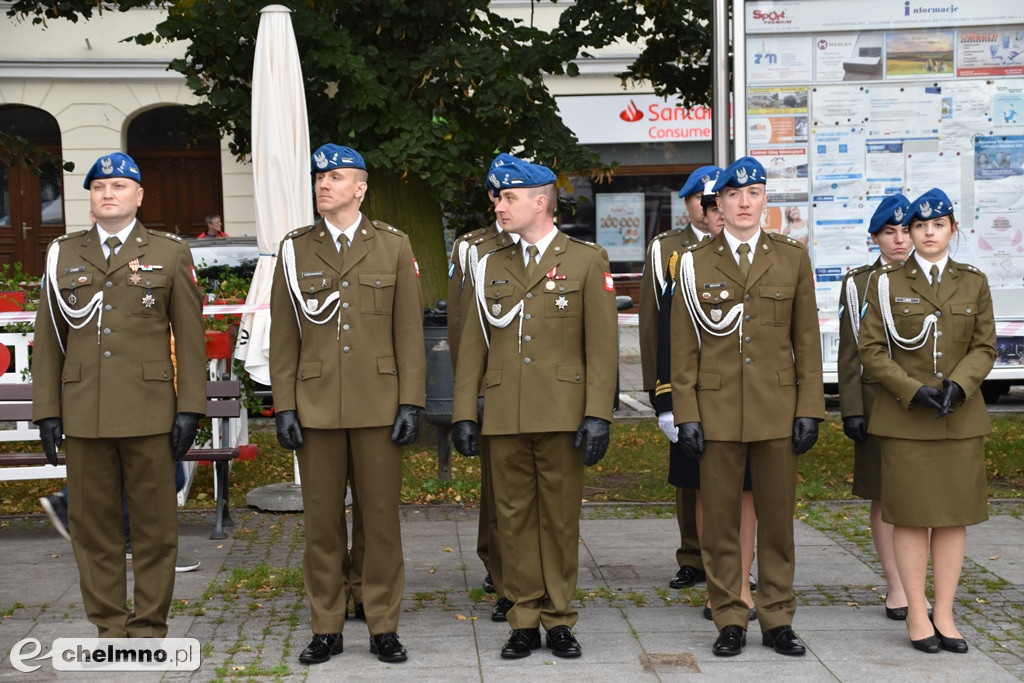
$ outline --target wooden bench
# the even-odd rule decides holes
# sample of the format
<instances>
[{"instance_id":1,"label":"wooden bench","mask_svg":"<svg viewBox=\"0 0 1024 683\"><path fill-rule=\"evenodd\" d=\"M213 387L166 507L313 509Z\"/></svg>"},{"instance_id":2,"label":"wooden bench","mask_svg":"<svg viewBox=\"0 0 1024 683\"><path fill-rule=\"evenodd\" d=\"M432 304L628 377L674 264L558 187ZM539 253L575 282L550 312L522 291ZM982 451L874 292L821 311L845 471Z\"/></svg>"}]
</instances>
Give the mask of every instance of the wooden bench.
<instances>
[{"instance_id":1,"label":"wooden bench","mask_svg":"<svg viewBox=\"0 0 1024 683\"><path fill-rule=\"evenodd\" d=\"M221 448L193 448L184 456L183 461L208 461L214 463L215 471L216 513L215 529L210 536L211 540L227 538L223 528L234 524L230 516L228 499L230 463L239 456L239 447L235 445ZM240 398L240 382L236 380L207 381L206 416L215 420L223 420L240 417L242 408ZM0 421L32 421L32 385L28 383L2 383L0 387ZM45 469L60 473L56 468L49 467L44 452L21 453L0 453L0 466L22 466L24 471L10 471L0 478L9 480L41 478L53 476L48 472L41 477L38 472ZM58 465L65 465L65 452L58 454Z\"/></svg>"}]
</instances>

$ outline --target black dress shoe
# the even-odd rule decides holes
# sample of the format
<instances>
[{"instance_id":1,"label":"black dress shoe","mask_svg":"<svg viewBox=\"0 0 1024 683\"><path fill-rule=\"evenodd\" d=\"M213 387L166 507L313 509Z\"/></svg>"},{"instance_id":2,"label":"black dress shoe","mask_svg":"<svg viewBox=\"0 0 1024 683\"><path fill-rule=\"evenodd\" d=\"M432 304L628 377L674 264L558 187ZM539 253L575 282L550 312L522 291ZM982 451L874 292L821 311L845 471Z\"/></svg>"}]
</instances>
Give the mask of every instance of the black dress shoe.
<instances>
[{"instance_id":1,"label":"black dress shoe","mask_svg":"<svg viewBox=\"0 0 1024 683\"><path fill-rule=\"evenodd\" d=\"M966 642L963 638L947 638L935 628L935 635L940 649L945 651L962 654L968 652L968 646Z\"/></svg>"},{"instance_id":2,"label":"black dress shoe","mask_svg":"<svg viewBox=\"0 0 1024 683\"><path fill-rule=\"evenodd\" d=\"M391 663L398 662L402 662L407 660L407 652L400 642L396 633L384 633L386 634L375 635L370 637L370 650L372 654L376 654L380 661Z\"/></svg>"},{"instance_id":3,"label":"black dress shoe","mask_svg":"<svg viewBox=\"0 0 1024 683\"><path fill-rule=\"evenodd\" d=\"M554 627L547 632L546 641L546 647L550 648L555 656L567 658L581 657L581 647L577 639L573 636L569 627L563 625Z\"/></svg>"},{"instance_id":4,"label":"black dress shoe","mask_svg":"<svg viewBox=\"0 0 1024 683\"><path fill-rule=\"evenodd\" d=\"M804 645L797 636L790 626L781 626L769 630L763 633L762 640L763 645L767 647L773 647L777 653L792 656L801 656L806 653L806 649Z\"/></svg>"},{"instance_id":5,"label":"black dress shoe","mask_svg":"<svg viewBox=\"0 0 1024 683\"><path fill-rule=\"evenodd\" d=\"M746 631L737 625L728 625L722 629L712 648L713 654L717 656L734 656L740 654L743 648L746 644Z\"/></svg>"},{"instance_id":6,"label":"black dress shoe","mask_svg":"<svg viewBox=\"0 0 1024 683\"><path fill-rule=\"evenodd\" d=\"M892 608L885 606L885 614L888 619L899 621L906 621L909 609L909 607L907 606Z\"/></svg>"},{"instance_id":7,"label":"black dress shoe","mask_svg":"<svg viewBox=\"0 0 1024 683\"><path fill-rule=\"evenodd\" d=\"M492 594L496 592L496 588L489 571L485 576L483 581L482 586L485 592L489 594Z\"/></svg>"},{"instance_id":8,"label":"black dress shoe","mask_svg":"<svg viewBox=\"0 0 1024 683\"><path fill-rule=\"evenodd\" d=\"M342 654L343 650L343 635L339 633L337 634L314 634L313 638L309 644L299 655L299 662L305 664L313 664L322 663L328 661L332 655Z\"/></svg>"},{"instance_id":9,"label":"black dress shoe","mask_svg":"<svg viewBox=\"0 0 1024 683\"><path fill-rule=\"evenodd\" d=\"M911 640L912 646L918 650L927 653L937 653L941 650L937 636L933 635L919 640Z\"/></svg>"},{"instance_id":10,"label":"black dress shoe","mask_svg":"<svg viewBox=\"0 0 1024 683\"><path fill-rule=\"evenodd\" d=\"M365 613L363 603L357 602L354 608L353 618L357 620L365 621Z\"/></svg>"},{"instance_id":11,"label":"black dress shoe","mask_svg":"<svg viewBox=\"0 0 1024 683\"><path fill-rule=\"evenodd\" d=\"M497 622L503 622L507 621L507 613L514 605L514 603L505 597L499 597L492 609L491 616L491 620Z\"/></svg>"},{"instance_id":12,"label":"black dress shoe","mask_svg":"<svg viewBox=\"0 0 1024 683\"><path fill-rule=\"evenodd\" d=\"M685 588L706 580L706 573L693 567L687 566L683 566L678 571L675 576L669 583L670 588L677 589Z\"/></svg>"},{"instance_id":13,"label":"black dress shoe","mask_svg":"<svg viewBox=\"0 0 1024 683\"><path fill-rule=\"evenodd\" d=\"M541 645L539 631L538 627L530 629L516 629L511 631L509 639L504 645L501 651L501 657L508 659L517 659L529 656L532 650L539 649Z\"/></svg>"}]
</instances>

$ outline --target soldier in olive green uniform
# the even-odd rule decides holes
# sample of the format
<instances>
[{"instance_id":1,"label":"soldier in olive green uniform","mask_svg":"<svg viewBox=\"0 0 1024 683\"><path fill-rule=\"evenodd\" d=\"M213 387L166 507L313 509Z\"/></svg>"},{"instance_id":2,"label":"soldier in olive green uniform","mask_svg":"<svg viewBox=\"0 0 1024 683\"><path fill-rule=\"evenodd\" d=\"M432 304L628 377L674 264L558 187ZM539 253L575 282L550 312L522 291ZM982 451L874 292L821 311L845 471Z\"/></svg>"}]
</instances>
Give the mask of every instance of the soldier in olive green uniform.
<instances>
[{"instance_id":1,"label":"soldier in olive green uniform","mask_svg":"<svg viewBox=\"0 0 1024 683\"><path fill-rule=\"evenodd\" d=\"M391 226L365 218L358 208L367 189L365 163L356 151L328 143L312 156L317 206L323 218L314 225L295 230L282 241L271 294L270 364L279 439L283 446L297 450L306 523L304 577L311 608L314 639L300 655L300 663L320 663L343 651L342 631L346 610L342 564L347 548L344 501L350 461L362 517L365 545L362 572L362 596L372 652L385 662L405 661L407 655L397 636L398 614L404 586L404 570L398 510L402 475L402 447L416 440L419 424L418 410L425 404L425 357L418 269L407 236Z\"/></svg>"},{"instance_id":2,"label":"soldier in olive green uniform","mask_svg":"<svg viewBox=\"0 0 1024 683\"><path fill-rule=\"evenodd\" d=\"M70 529L87 616L104 638L165 637L174 581L178 540L175 489L175 463L190 449L206 404L206 354L201 302L190 251L177 236L147 230L135 217L142 200L141 175L134 161L125 154L114 153L97 160L85 178L96 226L55 240L48 249L42 294L36 320L32 365L34 387L33 412L48 459L55 465L62 434L67 436L67 474ZM128 611L123 500L127 501L132 527L134 590L133 610ZM171 329L175 335L178 376L176 394L171 356Z\"/></svg>"},{"instance_id":3,"label":"soldier in olive green uniform","mask_svg":"<svg viewBox=\"0 0 1024 683\"><path fill-rule=\"evenodd\" d=\"M903 224L911 204L901 193L886 197L880 202L869 223L869 234L882 253L874 263L853 269L844 276L840 292L838 357L837 362L840 408L845 433L855 444L853 494L871 500L870 519L873 541L886 578L885 615L892 620L905 620L907 612L906 598L896 565L892 539L893 527L881 519L881 456L879 438L868 433L867 426L878 382L862 369L857 348L858 335L868 290L883 265L902 262L909 254L910 244L909 229Z\"/></svg>"},{"instance_id":4,"label":"soldier in olive green uniform","mask_svg":"<svg viewBox=\"0 0 1024 683\"><path fill-rule=\"evenodd\" d=\"M448 321L449 345L453 370L457 365L459 341L464 323L467 319L476 319L475 296L475 266L483 255L512 244L518 237L503 231L497 221L491 225L460 236L454 243L449 264L448 303ZM481 483L477 547L477 553L487 572L484 582L485 591L496 593L497 599L490 616L493 621L505 621L512 604L505 596L500 547L492 481L489 442L485 436L479 439ZM502 152L493 160L489 170L489 174L515 158ZM488 197L496 200L488 189Z\"/></svg>"},{"instance_id":5,"label":"soldier in olive green uniform","mask_svg":"<svg viewBox=\"0 0 1024 683\"><path fill-rule=\"evenodd\" d=\"M859 350L864 369L879 382L868 430L881 438L883 519L893 524L896 561L908 600L907 629L914 648L931 653L943 650L965 654L968 649L953 620L953 607L966 541L966 526L986 521L988 500L983 437L990 429L990 420L979 387L992 368L996 357L996 337L991 295L986 277L974 267L950 260L947 247L958 230L949 198L939 189L931 189L912 203L907 221L915 251L903 265L882 267L867 295L867 310L860 327ZM934 604L931 616L925 591L929 553L933 564Z\"/></svg>"},{"instance_id":6,"label":"soldier in olive green uniform","mask_svg":"<svg viewBox=\"0 0 1024 683\"><path fill-rule=\"evenodd\" d=\"M539 624L547 630L546 643L557 657L579 657L582 649L570 631L578 616L571 606L578 570L578 537L584 464L594 465L607 450L614 397L618 353L614 291L605 250L570 238L555 228L555 176L549 169L517 160L507 164L489 178L500 198L496 211L504 229L520 235L520 243L485 255L476 270L477 314L465 322L456 373L452 439L462 453L475 454L479 432L489 437L507 597L515 603L506 616L513 632L500 653L506 658L523 658L540 646ZM477 398L482 389L484 399L483 426L477 426Z\"/></svg>"},{"instance_id":7,"label":"soldier in olive green uniform","mask_svg":"<svg viewBox=\"0 0 1024 683\"><path fill-rule=\"evenodd\" d=\"M706 183L716 178L721 169L716 166L704 166L692 172L678 195L685 201L691 221L686 228L670 230L655 236L648 247L640 289L639 306L639 338L643 387L651 395L651 403L667 436L676 427L671 411L670 386L659 387L657 380L658 331L662 300L666 295L671 274L667 271L671 256L680 253L690 246L711 235L706 231L701 200ZM684 588L705 580L696 521L696 493L694 489L676 486L676 513L680 536L680 545L676 552L676 559L679 569L669 583L670 587L676 589ZM665 308L666 315L670 307Z\"/></svg>"},{"instance_id":8,"label":"soldier in olive green uniform","mask_svg":"<svg viewBox=\"0 0 1024 683\"><path fill-rule=\"evenodd\" d=\"M746 156L731 164L720 176L714 188L727 225L715 239L700 244L682 256L672 313L672 382L673 406L681 444L691 457L701 458L701 490L704 509L703 552L714 621L720 632L712 653L724 656L739 654L745 644L749 609L743 599L739 538L743 473L749 462L757 514L758 612L763 644L785 655L802 655L806 650L790 626L795 612L793 523L797 463L795 456L810 449L817 439L818 423L824 416L821 347L811 265L806 249L794 240L760 229L760 218L766 205L764 168L756 160Z\"/></svg>"}]
</instances>

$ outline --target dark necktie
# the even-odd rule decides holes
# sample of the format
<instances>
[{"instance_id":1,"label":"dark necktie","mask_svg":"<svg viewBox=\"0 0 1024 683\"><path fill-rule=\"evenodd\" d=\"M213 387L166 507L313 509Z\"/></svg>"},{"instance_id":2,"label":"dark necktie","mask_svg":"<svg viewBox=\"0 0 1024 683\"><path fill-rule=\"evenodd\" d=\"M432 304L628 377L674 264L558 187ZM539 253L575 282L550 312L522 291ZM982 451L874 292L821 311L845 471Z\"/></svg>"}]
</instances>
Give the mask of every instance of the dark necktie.
<instances>
[{"instance_id":1,"label":"dark necktie","mask_svg":"<svg viewBox=\"0 0 1024 683\"><path fill-rule=\"evenodd\" d=\"M750 248L747 243L741 243L737 248L737 252L739 255L739 268L745 281L747 277L750 269L750 261L748 255Z\"/></svg>"},{"instance_id":2,"label":"dark necktie","mask_svg":"<svg viewBox=\"0 0 1024 683\"><path fill-rule=\"evenodd\" d=\"M349 240L346 235L343 233L339 235L337 242L339 247L339 252L342 258L343 263L349 249L350 244Z\"/></svg>"},{"instance_id":3,"label":"dark necktie","mask_svg":"<svg viewBox=\"0 0 1024 683\"><path fill-rule=\"evenodd\" d=\"M933 264L930 270L931 285L934 293L938 294L939 282L939 270L937 265Z\"/></svg>"},{"instance_id":4,"label":"dark necktie","mask_svg":"<svg viewBox=\"0 0 1024 683\"><path fill-rule=\"evenodd\" d=\"M526 250L528 257L526 268L527 279L530 280L534 277L538 263L537 262L537 257L539 250L536 245L531 245L526 248Z\"/></svg>"},{"instance_id":5,"label":"dark necktie","mask_svg":"<svg viewBox=\"0 0 1024 683\"><path fill-rule=\"evenodd\" d=\"M109 265L115 253L116 248L122 243L117 236L109 236L103 243L108 246L108 251L106 259L107 264Z\"/></svg>"}]
</instances>

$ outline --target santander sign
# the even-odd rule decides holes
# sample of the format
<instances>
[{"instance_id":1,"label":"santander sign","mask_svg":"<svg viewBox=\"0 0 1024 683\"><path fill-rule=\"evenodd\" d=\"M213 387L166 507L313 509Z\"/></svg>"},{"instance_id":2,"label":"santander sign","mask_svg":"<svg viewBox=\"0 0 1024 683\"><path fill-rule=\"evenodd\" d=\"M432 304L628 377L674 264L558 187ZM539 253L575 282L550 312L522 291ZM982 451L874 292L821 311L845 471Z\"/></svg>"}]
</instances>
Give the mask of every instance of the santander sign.
<instances>
[{"instance_id":1,"label":"santander sign","mask_svg":"<svg viewBox=\"0 0 1024 683\"><path fill-rule=\"evenodd\" d=\"M572 130L582 144L672 141L710 141L712 134L712 113L710 108L702 105L690 105L680 100L666 100L652 94L633 94L629 95L600 95L560 96L556 98L563 122Z\"/></svg>"}]
</instances>

